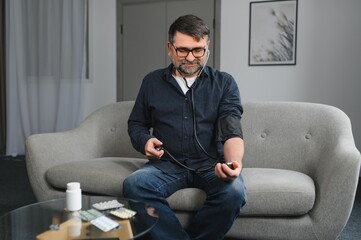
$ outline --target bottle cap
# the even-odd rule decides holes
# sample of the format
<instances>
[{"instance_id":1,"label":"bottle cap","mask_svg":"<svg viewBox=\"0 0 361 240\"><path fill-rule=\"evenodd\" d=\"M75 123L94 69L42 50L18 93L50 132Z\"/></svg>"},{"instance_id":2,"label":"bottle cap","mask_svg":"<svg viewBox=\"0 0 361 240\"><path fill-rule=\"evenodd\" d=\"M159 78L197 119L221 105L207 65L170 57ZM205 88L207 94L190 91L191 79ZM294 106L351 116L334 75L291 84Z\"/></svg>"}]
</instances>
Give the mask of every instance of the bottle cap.
<instances>
[{"instance_id":1,"label":"bottle cap","mask_svg":"<svg viewBox=\"0 0 361 240\"><path fill-rule=\"evenodd\" d=\"M69 182L71 183L67 183L67 189L69 190L73 190L80 189L80 183L78 182Z\"/></svg>"}]
</instances>

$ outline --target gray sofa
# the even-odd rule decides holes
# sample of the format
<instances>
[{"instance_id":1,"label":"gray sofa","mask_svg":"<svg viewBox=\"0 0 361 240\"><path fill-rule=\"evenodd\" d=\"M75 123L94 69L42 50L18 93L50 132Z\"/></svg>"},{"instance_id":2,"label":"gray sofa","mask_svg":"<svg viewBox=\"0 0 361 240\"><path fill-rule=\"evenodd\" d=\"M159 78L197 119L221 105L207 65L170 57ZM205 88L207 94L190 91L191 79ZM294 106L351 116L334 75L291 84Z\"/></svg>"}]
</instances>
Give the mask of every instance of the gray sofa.
<instances>
[{"instance_id":1,"label":"gray sofa","mask_svg":"<svg viewBox=\"0 0 361 240\"><path fill-rule=\"evenodd\" d=\"M242 123L244 129L245 151L243 176L248 190L248 201L227 236L236 239L336 239L348 220L353 204L359 176L360 154L355 146L349 118L340 110L334 107L320 104L288 102L246 102L244 106L244 115ZM94 112L74 130L58 133L36 134L29 137L26 142L26 162L31 185L36 196L39 201L63 197L67 182L79 180L84 194L122 196L122 182L126 176L148 161L132 148L127 132L127 120L134 103L130 101L116 103L105 106ZM168 200L183 225L187 225L192 215L202 204L206 195L198 189L184 189L173 194Z\"/></svg>"}]
</instances>

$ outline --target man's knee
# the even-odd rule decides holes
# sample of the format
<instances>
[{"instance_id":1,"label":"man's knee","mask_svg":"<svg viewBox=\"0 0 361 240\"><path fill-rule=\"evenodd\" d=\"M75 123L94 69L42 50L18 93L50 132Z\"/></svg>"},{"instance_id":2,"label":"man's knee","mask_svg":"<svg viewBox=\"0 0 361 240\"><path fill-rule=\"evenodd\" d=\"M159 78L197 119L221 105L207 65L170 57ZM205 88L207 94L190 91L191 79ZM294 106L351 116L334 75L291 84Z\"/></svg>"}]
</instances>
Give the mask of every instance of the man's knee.
<instances>
[{"instance_id":1,"label":"man's knee","mask_svg":"<svg viewBox=\"0 0 361 240\"><path fill-rule=\"evenodd\" d=\"M123 196L128 198L132 197L130 196L131 194L133 184L133 182L130 176L128 176L123 182Z\"/></svg>"},{"instance_id":2,"label":"man's knee","mask_svg":"<svg viewBox=\"0 0 361 240\"><path fill-rule=\"evenodd\" d=\"M143 168L134 172L125 179L123 183L123 193L124 197L135 199L140 199L145 197L149 195L150 194L156 194L156 186L151 179L152 175L152 168Z\"/></svg>"},{"instance_id":3,"label":"man's knee","mask_svg":"<svg viewBox=\"0 0 361 240\"><path fill-rule=\"evenodd\" d=\"M240 177L235 183L233 187L235 188L234 191L234 192L238 198L237 197L237 202L241 204L240 205L242 208L245 204L247 200L246 188L244 184L243 179Z\"/></svg>"},{"instance_id":4,"label":"man's knee","mask_svg":"<svg viewBox=\"0 0 361 240\"><path fill-rule=\"evenodd\" d=\"M144 179L144 177L142 178L138 172L135 172L133 173L127 177L125 179L123 182L123 196L129 198L133 199L137 199L137 195L142 191L138 190L141 188L142 183L142 179Z\"/></svg>"},{"instance_id":5,"label":"man's knee","mask_svg":"<svg viewBox=\"0 0 361 240\"><path fill-rule=\"evenodd\" d=\"M242 180L240 182L238 179L234 181L228 189L227 194L228 195L227 198L229 199L226 201L235 205L239 205L238 204L242 207L246 202L247 197L246 194L246 189Z\"/></svg>"}]
</instances>

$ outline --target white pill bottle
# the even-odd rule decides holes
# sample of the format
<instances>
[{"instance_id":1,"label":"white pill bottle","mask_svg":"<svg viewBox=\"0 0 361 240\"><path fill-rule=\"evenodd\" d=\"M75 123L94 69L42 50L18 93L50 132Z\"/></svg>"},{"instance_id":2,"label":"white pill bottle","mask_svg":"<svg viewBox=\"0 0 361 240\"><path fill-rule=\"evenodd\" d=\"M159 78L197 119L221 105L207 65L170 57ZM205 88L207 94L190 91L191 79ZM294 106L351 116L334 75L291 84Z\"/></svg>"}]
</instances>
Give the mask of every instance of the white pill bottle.
<instances>
[{"instance_id":1,"label":"white pill bottle","mask_svg":"<svg viewBox=\"0 0 361 240\"><path fill-rule=\"evenodd\" d=\"M77 211L81 210L82 206L82 201L81 194L80 183L78 182L69 182L71 183L67 183L66 198L66 207L68 211Z\"/></svg>"}]
</instances>

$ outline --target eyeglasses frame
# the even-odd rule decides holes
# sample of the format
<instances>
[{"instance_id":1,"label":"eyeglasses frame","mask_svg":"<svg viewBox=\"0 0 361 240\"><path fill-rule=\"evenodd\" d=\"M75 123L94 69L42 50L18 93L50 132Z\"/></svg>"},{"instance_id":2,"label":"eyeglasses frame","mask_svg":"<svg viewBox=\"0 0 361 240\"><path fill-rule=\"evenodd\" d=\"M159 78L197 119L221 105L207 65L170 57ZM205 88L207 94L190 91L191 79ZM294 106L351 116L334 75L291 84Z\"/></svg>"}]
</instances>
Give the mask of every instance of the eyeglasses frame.
<instances>
[{"instance_id":1,"label":"eyeglasses frame","mask_svg":"<svg viewBox=\"0 0 361 240\"><path fill-rule=\"evenodd\" d=\"M172 42L171 44L175 50L177 56L183 58L187 58L190 52L192 52L192 55L196 58L200 58L204 56L206 51L207 51L207 48L198 47L190 49L183 47L181 47L177 48ZM186 50L188 52L186 56L180 56L178 55L178 51L179 49ZM203 52L202 56L195 56L193 51L195 50L199 50L202 49L203 51Z\"/></svg>"}]
</instances>

